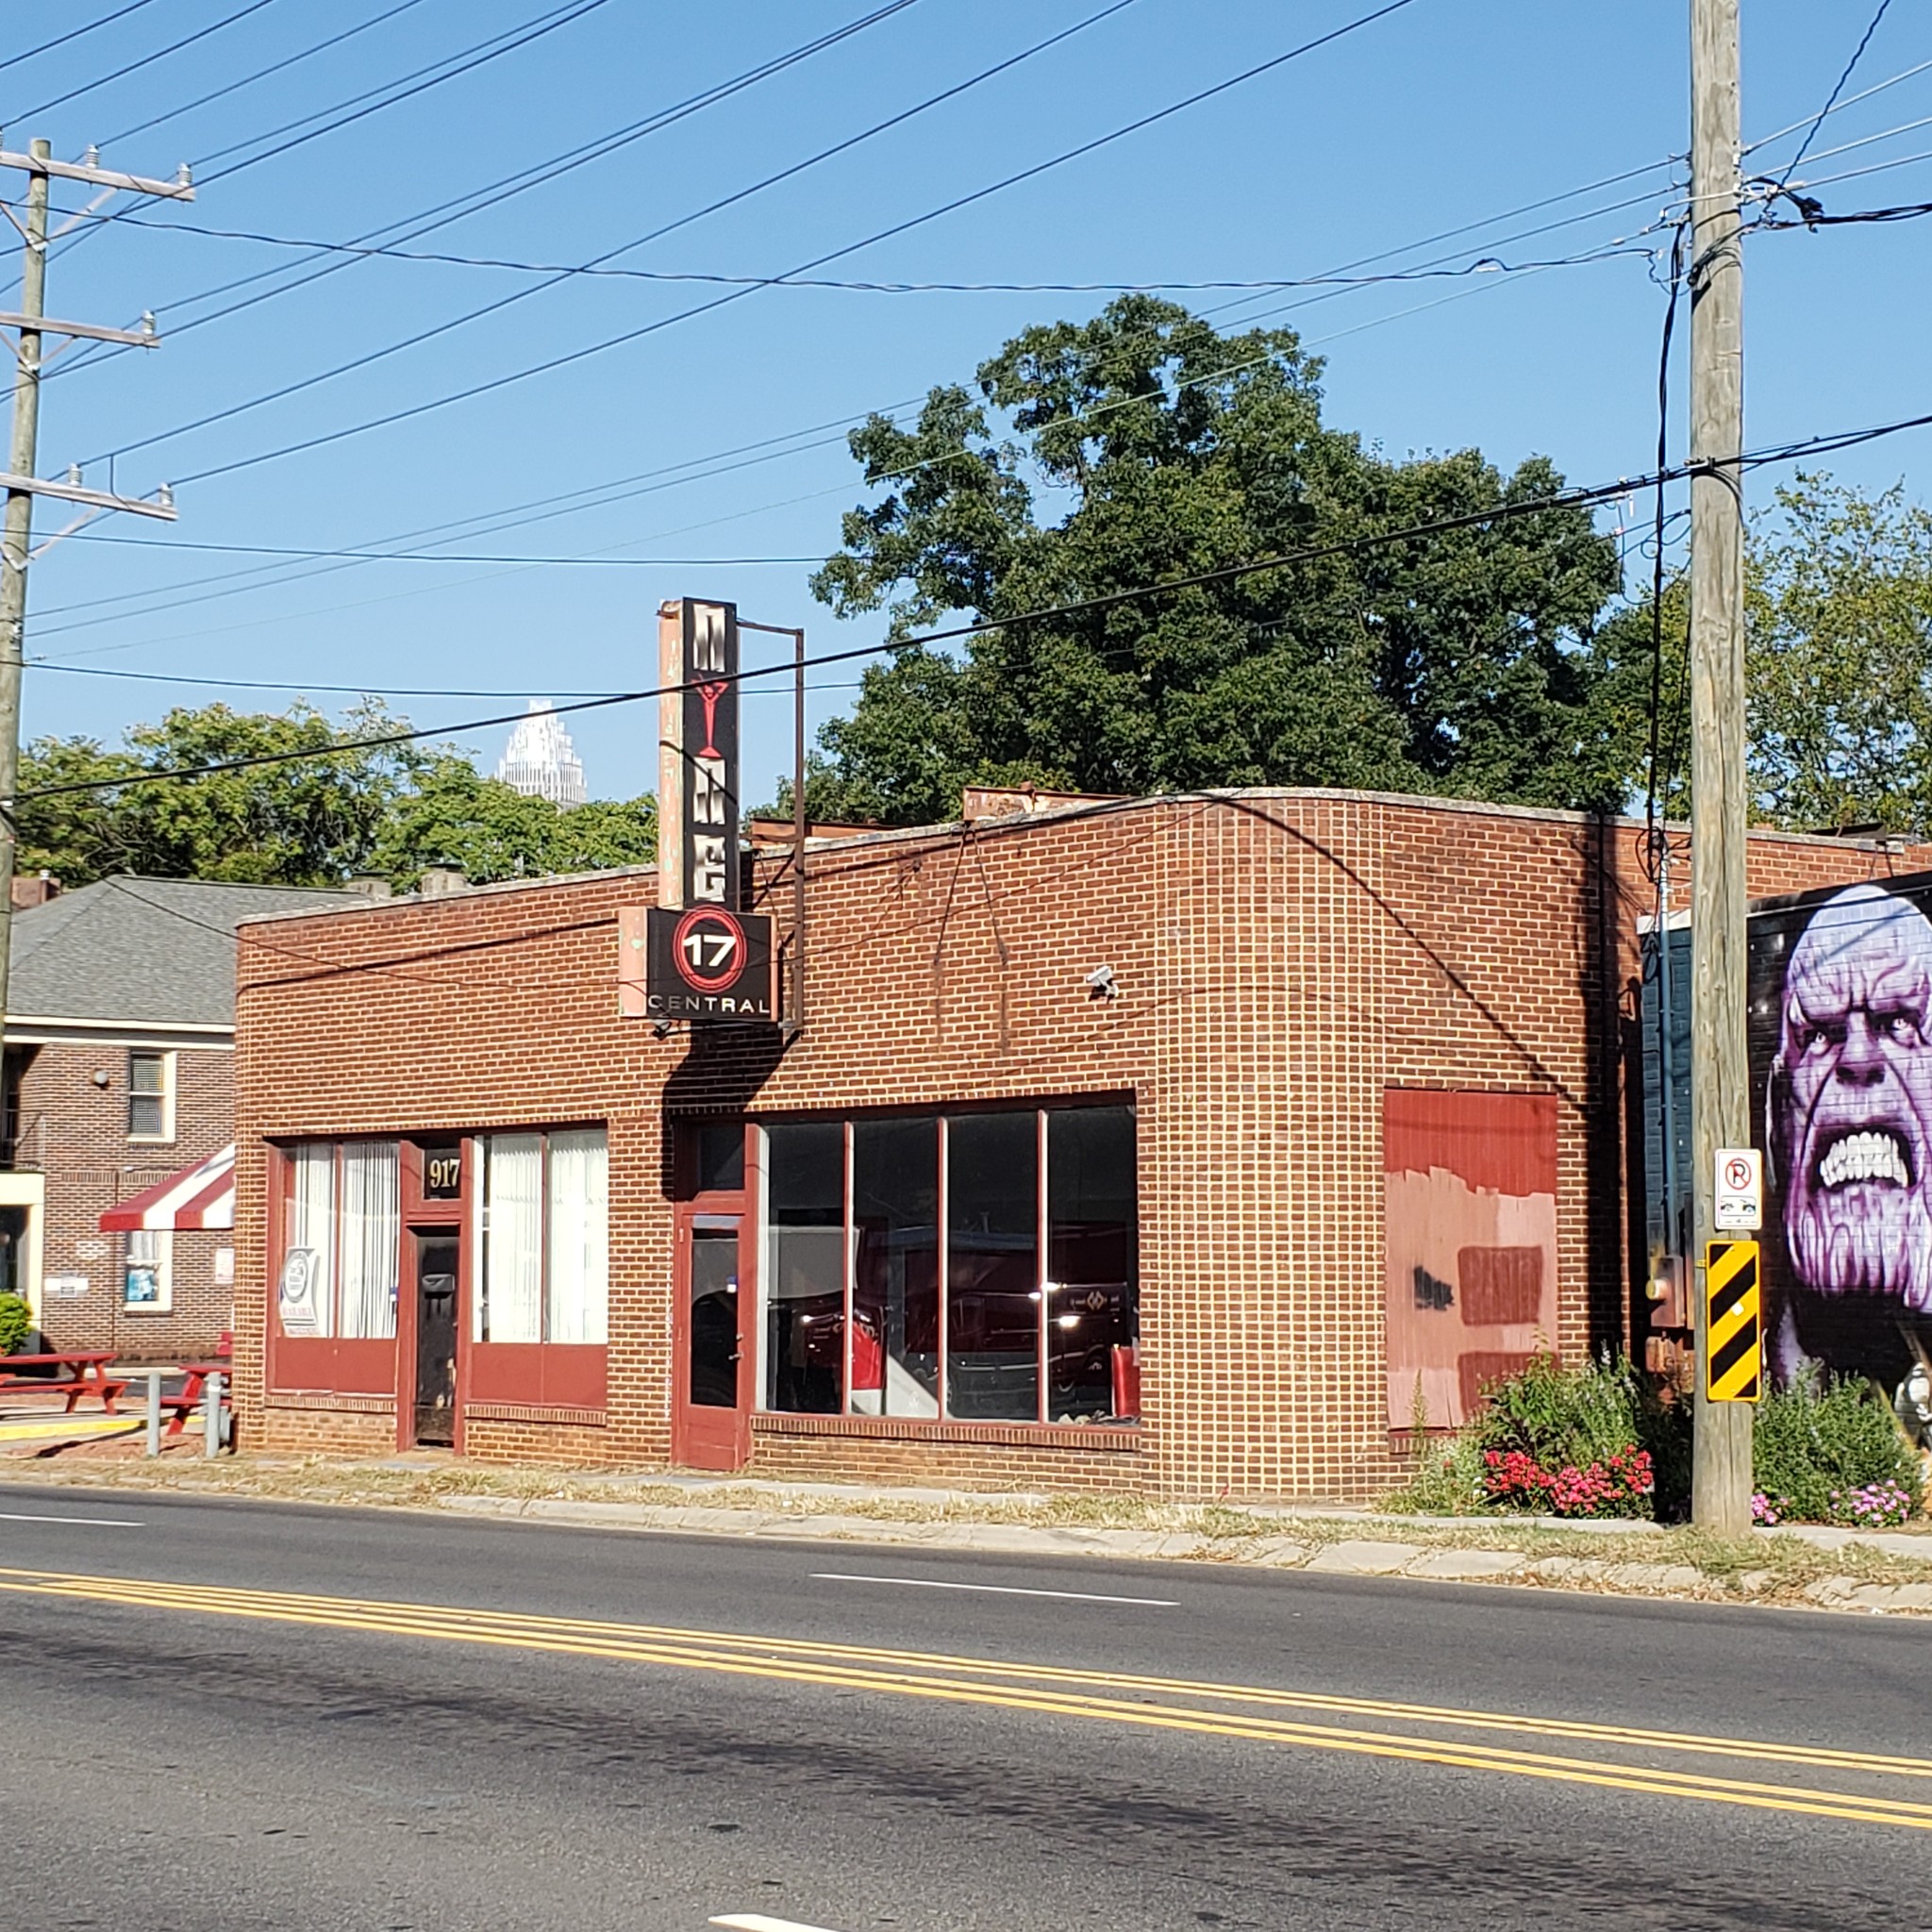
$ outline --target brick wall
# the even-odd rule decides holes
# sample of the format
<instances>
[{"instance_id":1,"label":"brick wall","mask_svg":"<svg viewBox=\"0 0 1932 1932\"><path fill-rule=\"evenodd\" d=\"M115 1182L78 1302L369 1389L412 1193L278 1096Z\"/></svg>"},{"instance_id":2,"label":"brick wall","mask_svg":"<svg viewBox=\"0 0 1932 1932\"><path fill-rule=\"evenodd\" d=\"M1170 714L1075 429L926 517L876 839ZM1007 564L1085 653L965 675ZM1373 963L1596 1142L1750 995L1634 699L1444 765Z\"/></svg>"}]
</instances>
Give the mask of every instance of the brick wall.
<instances>
[{"instance_id":1,"label":"brick wall","mask_svg":"<svg viewBox=\"0 0 1932 1932\"><path fill-rule=\"evenodd\" d=\"M233 1288L215 1284L215 1252L234 1245L228 1231L179 1232L174 1236L172 1312L128 1310L122 1302L125 1236L100 1232L99 1216L117 1203L225 1147L233 1132L233 1057L225 1048L180 1049L175 1054L175 1135L167 1143L128 1139L128 1050L124 1041L59 1043L8 1050L19 1076L17 1169L41 1171L45 1178L42 1276L85 1277L88 1287L78 1299L42 1297L42 1328L58 1346L113 1349L125 1362L189 1360L210 1353L232 1321Z\"/></svg>"},{"instance_id":2,"label":"brick wall","mask_svg":"<svg viewBox=\"0 0 1932 1932\"><path fill-rule=\"evenodd\" d=\"M740 1113L810 1113L1129 1092L1140 1107L1143 1429L1130 1451L1104 1431L1002 1430L997 1441L956 1441L915 1424L755 1428L754 1472L1006 1487L1128 1487L1178 1495L1363 1496L1398 1474L1383 1368L1381 1093L1391 1084L1551 1092L1559 1104L1558 1335L1564 1352L1628 1335L1621 1072L1635 999L1637 917L1650 908L1636 828L1549 813L1339 793L1257 791L1160 800L844 842L812 852L807 1025L798 1040L727 1031L667 1039L616 1014L617 914L651 899L649 874L601 874L242 927L238 1029L237 1347L243 1424L277 1446L351 1446L371 1421L263 1405L265 1140L608 1121L611 1178L609 1373L605 1424L473 1420L466 1446L474 1456L660 1465L670 1452L671 1216L666 1123ZM1779 892L1932 863L1845 841L1768 836L1752 841L1751 890ZM788 931L792 892L786 859L760 859L753 895ZM1091 999L1085 975L1112 966L1119 998Z\"/></svg>"}]
</instances>

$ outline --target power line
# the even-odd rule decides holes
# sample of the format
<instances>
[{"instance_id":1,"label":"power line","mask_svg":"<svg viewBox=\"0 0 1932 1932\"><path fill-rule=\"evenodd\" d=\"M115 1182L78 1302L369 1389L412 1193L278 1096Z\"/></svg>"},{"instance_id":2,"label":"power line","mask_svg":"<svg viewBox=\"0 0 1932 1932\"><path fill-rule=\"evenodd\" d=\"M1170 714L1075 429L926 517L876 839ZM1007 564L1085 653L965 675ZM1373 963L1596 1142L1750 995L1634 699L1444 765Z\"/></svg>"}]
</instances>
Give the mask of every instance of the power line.
<instances>
[{"instance_id":1,"label":"power line","mask_svg":"<svg viewBox=\"0 0 1932 1932\"><path fill-rule=\"evenodd\" d=\"M963 92L1124 9L1136 0L1112 0L1097 11L970 77L760 183L613 247L582 266L536 271L547 279L332 367L120 448L108 454L116 458L264 407L442 336L528 299L577 275L603 272L605 264L737 200L824 159ZM745 291L765 284L758 280L746 279ZM327 253L332 244L319 243L311 246Z\"/></svg>"},{"instance_id":2,"label":"power line","mask_svg":"<svg viewBox=\"0 0 1932 1932\"><path fill-rule=\"evenodd\" d=\"M451 697L508 700L528 697L528 691L501 689L384 687L373 684L330 684L230 678L71 664L32 658L25 661L35 671L174 686L303 694L392 698L407 697ZM567 699L615 696L608 691L560 690L551 695ZM858 689L858 683L846 681L809 683L808 691ZM745 693L752 696L789 697L790 691L776 690Z\"/></svg>"},{"instance_id":3,"label":"power line","mask_svg":"<svg viewBox=\"0 0 1932 1932\"><path fill-rule=\"evenodd\" d=\"M614 567L640 568L815 564L824 560L819 556L774 557L665 558L640 558L601 557L594 555L536 557L513 554L398 552L241 544L163 540L143 544L146 549L234 555L255 555L302 559L479 563L559 567ZM72 541L142 545L142 540L76 532Z\"/></svg>"},{"instance_id":4,"label":"power line","mask_svg":"<svg viewBox=\"0 0 1932 1932\"><path fill-rule=\"evenodd\" d=\"M807 658L810 669L929 646L1033 623L1086 614L1139 601L1423 538L1609 501L1657 484L1719 471L1745 471L1829 452L1932 425L1932 411L1879 425L1808 438L1746 453L1734 463L1684 463L1603 485L1573 488L1470 512L1294 550L1064 603ZM170 768L105 780L75 781L21 792L19 802L211 775L417 741L428 738L512 724L527 714L520 711L371 736L321 747L256 755L192 767ZM568 702L554 708L559 715L610 708L696 688L682 682ZM795 672L796 659L739 670L737 681Z\"/></svg>"},{"instance_id":5,"label":"power line","mask_svg":"<svg viewBox=\"0 0 1932 1932\"><path fill-rule=\"evenodd\" d=\"M162 48L9 118L25 122L142 69L211 36L273 4L275 0L248 0L248 4L210 25Z\"/></svg>"},{"instance_id":6,"label":"power line","mask_svg":"<svg viewBox=\"0 0 1932 1932\"><path fill-rule=\"evenodd\" d=\"M36 46L0 61L0 71L24 62L65 44L125 16L151 3L151 0L131 0L129 4L79 27L72 29Z\"/></svg>"},{"instance_id":7,"label":"power line","mask_svg":"<svg viewBox=\"0 0 1932 1932\"><path fill-rule=\"evenodd\" d=\"M1840 112L1874 96L1932 69L1932 59L1917 63L1855 94L1837 101L1825 110L1827 114ZM1744 145L1740 152L1746 157L1809 124L1805 120L1799 120Z\"/></svg>"},{"instance_id":8,"label":"power line","mask_svg":"<svg viewBox=\"0 0 1932 1932\"><path fill-rule=\"evenodd\" d=\"M591 141L356 237L358 243L388 236L408 241L453 225L602 158L780 73L911 7L917 0L885 0L882 5L781 55ZM291 291L355 264L344 258L224 308L175 325L170 333L175 336ZM281 267L271 267L162 305L170 309L192 307L283 274ZM83 349L62 362L69 374L97 359ZM120 351L111 349L103 352L110 358Z\"/></svg>"},{"instance_id":9,"label":"power line","mask_svg":"<svg viewBox=\"0 0 1932 1932\"><path fill-rule=\"evenodd\" d=\"M1803 160L1825 118L1832 110L1890 7L1891 0L1879 0L1879 4L1825 104L1812 123L1778 183L1778 192L1782 192L1798 166Z\"/></svg>"},{"instance_id":10,"label":"power line","mask_svg":"<svg viewBox=\"0 0 1932 1932\"><path fill-rule=\"evenodd\" d=\"M409 77L416 84L400 86L400 90L322 125L204 175L204 183L210 183L289 152L297 147L359 121L524 47L608 4L608 0L569 0L567 5L508 32L511 37L496 36L499 44L481 43L481 51L471 50L475 58L458 58L461 64L434 63L441 71L425 68ZM353 98L367 101L368 94ZM300 121L288 125L300 126ZM235 149L219 151L224 155Z\"/></svg>"},{"instance_id":11,"label":"power line","mask_svg":"<svg viewBox=\"0 0 1932 1932\"><path fill-rule=\"evenodd\" d=\"M1355 288L1414 280L1450 278L1480 273L1520 273L1604 259L1603 250L1556 259L1510 263L1490 255L1457 268L1421 268L1358 275L1333 274L1296 277L1182 281L1140 280L1033 282L890 281L609 267L610 254L576 265L291 238L255 231L220 229L185 222L158 222L125 216L104 216L77 210L75 219L96 222L117 220L126 225L310 252L567 278L616 278L660 284L703 284L890 293L958 292L1031 293L1184 293L1242 291L1268 293L1312 287ZM621 254L642 244L638 241L610 253Z\"/></svg>"},{"instance_id":12,"label":"power line","mask_svg":"<svg viewBox=\"0 0 1932 1932\"><path fill-rule=\"evenodd\" d=\"M1386 0L1383 6L1270 59L1048 158L891 226L795 265L787 274L799 275L891 239L1072 161L1216 96L1410 6L1416 0ZM450 407L581 361L744 298L767 284L760 281L592 343L445 394L274 448L187 474L175 480L186 486L327 445ZM200 425L191 425L108 451L86 461L103 461L168 439Z\"/></svg>"},{"instance_id":13,"label":"power line","mask_svg":"<svg viewBox=\"0 0 1932 1932\"><path fill-rule=\"evenodd\" d=\"M187 103L107 137L102 146L109 146L190 113L358 36L422 4L422 0L399 0L397 4L361 23L308 45L295 53ZM145 223L141 225L166 225Z\"/></svg>"}]
</instances>

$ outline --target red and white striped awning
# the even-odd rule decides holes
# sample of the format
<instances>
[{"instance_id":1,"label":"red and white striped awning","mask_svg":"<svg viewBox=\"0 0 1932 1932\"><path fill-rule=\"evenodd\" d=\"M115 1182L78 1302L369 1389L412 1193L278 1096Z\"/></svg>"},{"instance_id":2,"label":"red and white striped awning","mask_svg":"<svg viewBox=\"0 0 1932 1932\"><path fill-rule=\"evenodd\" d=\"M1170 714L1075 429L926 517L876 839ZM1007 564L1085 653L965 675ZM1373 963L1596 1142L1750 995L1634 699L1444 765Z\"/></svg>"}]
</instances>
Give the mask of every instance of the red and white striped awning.
<instances>
[{"instance_id":1,"label":"red and white striped awning","mask_svg":"<svg viewBox=\"0 0 1932 1932\"><path fill-rule=\"evenodd\" d=\"M98 1225L104 1231L228 1229L234 1225L234 1148L232 1144L201 1162L185 1169L121 1203L101 1215Z\"/></svg>"}]
</instances>

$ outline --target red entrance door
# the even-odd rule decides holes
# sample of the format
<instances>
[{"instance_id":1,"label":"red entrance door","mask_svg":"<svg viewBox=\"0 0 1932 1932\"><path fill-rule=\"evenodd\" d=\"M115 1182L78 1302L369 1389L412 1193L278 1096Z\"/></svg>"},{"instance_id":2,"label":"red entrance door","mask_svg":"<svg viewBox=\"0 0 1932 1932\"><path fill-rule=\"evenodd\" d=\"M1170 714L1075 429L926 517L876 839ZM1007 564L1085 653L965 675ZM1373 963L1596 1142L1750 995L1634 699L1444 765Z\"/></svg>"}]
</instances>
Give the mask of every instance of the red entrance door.
<instances>
[{"instance_id":1,"label":"red entrance door","mask_svg":"<svg viewBox=\"0 0 1932 1932\"><path fill-rule=\"evenodd\" d=\"M690 1212L680 1217L676 1254L673 1441L674 1460L688 1467L724 1471L737 1470L748 1460L752 1363L750 1324L754 1301L743 1216Z\"/></svg>"}]
</instances>

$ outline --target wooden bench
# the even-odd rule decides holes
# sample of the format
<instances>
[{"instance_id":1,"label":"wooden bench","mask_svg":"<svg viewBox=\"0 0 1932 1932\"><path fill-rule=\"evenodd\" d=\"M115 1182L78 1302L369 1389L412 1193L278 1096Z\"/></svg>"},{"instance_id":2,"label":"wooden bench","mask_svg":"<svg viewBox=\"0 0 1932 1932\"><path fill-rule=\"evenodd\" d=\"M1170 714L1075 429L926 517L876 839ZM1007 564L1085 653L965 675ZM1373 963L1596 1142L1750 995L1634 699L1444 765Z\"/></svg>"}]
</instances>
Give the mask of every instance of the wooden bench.
<instances>
[{"instance_id":1,"label":"wooden bench","mask_svg":"<svg viewBox=\"0 0 1932 1932\"><path fill-rule=\"evenodd\" d=\"M83 1395L93 1394L100 1398L106 1414L117 1414L116 1402L128 1386L125 1379L108 1376L107 1370L117 1358L112 1351L60 1351L48 1353L0 1357L0 1393L65 1393L65 1413L72 1414ZM22 1374L22 1370L42 1369L52 1372L45 1374Z\"/></svg>"}]
</instances>

